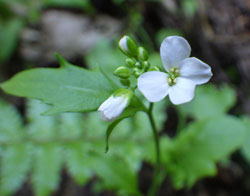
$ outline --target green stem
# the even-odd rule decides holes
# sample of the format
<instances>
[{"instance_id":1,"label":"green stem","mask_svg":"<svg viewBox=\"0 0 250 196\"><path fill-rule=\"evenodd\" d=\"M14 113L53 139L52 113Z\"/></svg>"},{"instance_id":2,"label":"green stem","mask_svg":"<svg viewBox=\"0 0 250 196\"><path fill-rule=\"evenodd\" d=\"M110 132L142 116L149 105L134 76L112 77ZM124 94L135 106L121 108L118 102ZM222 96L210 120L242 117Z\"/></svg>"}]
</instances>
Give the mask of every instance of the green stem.
<instances>
[{"instance_id":1,"label":"green stem","mask_svg":"<svg viewBox=\"0 0 250 196\"><path fill-rule=\"evenodd\" d=\"M153 180L150 188L147 195L150 196L156 196L158 190L161 183L165 176L161 174L161 162L160 151L160 147L159 136L157 131L155 122L153 118L153 103L150 103L150 105L149 109L147 113L149 118L152 129L154 140L156 156L156 162L154 174Z\"/></svg>"},{"instance_id":2,"label":"green stem","mask_svg":"<svg viewBox=\"0 0 250 196\"><path fill-rule=\"evenodd\" d=\"M150 122L153 133L154 140L156 153L156 166L159 166L160 164L160 149L159 140L159 136L157 131L155 122L153 118L153 103L150 103L150 105L147 115L148 113L148 115Z\"/></svg>"}]
</instances>

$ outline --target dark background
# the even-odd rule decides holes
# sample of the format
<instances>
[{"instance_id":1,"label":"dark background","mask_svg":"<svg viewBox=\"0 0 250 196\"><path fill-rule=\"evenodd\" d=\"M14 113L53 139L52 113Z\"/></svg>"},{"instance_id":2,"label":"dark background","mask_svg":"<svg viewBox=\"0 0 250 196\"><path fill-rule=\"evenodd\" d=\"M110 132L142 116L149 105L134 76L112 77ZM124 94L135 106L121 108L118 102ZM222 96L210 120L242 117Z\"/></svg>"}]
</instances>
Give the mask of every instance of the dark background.
<instances>
[{"instance_id":1,"label":"dark background","mask_svg":"<svg viewBox=\"0 0 250 196\"><path fill-rule=\"evenodd\" d=\"M9 56L2 60L0 78L2 82L20 71L32 67L53 67L58 66L54 59L53 54L56 50L70 61L80 66L85 66L84 55L94 47L100 37L104 37L113 41L125 34L131 34L148 49L158 51L160 39L166 35L177 34L183 35L190 43L193 49L192 56L196 56L211 65L214 75L212 82L217 85L227 82L237 90L237 104L230 112L236 115L250 112L249 86L250 82L250 0L210 0L184 1L179 0L145 1L133 1L91 0L84 9L75 6L53 5L47 6L35 5L34 12L27 16L27 11L31 11L31 8L19 7L14 4L7 8L1 8L1 16L3 21L12 15L22 18L23 25L17 36L16 41ZM228 196L250 195L250 187L246 186L250 179L250 167L237 151L233 156L233 160L229 168L222 168L218 164L219 170L217 177L200 180L192 189L175 191L167 178L162 186L159 195L190 196ZM94 178L86 187L78 187L66 173L62 171L60 188L52 195L57 196L76 196L85 195L92 196L91 186L95 182ZM146 193L151 181L152 167L145 162L138 176L141 191ZM169 135L176 135L169 131L178 124L176 112L172 107L168 111L170 117L166 123L165 130ZM24 99L4 95L1 91L1 95L17 106L20 112L24 113ZM32 192L28 181L14 196L31 196ZM99 195L101 196L116 195L108 191Z\"/></svg>"}]
</instances>

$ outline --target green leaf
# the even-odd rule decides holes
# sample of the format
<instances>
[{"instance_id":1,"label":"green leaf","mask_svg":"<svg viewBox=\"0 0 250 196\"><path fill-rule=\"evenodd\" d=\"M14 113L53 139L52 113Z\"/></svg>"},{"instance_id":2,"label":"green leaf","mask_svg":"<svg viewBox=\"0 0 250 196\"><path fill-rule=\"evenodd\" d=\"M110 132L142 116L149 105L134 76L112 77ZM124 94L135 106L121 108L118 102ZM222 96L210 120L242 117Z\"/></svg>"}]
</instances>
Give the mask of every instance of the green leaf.
<instances>
[{"instance_id":1,"label":"green leaf","mask_svg":"<svg viewBox=\"0 0 250 196\"><path fill-rule=\"evenodd\" d=\"M92 164L92 167L95 172L102 182L102 189L110 189L117 190L119 195L132 195L136 196L139 195L137 187L137 178L135 171L131 168L130 164L123 159L117 156L111 156L95 155L91 155L95 157L95 159Z\"/></svg>"},{"instance_id":2,"label":"green leaf","mask_svg":"<svg viewBox=\"0 0 250 196\"><path fill-rule=\"evenodd\" d=\"M16 109L12 106L1 99L0 100L0 141L7 141L11 139L12 140L18 140L22 137L23 133L23 126L22 122L21 117L18 113Z\"/></svg>"},{"instance_id":3,"label":"green leaf","mask_svg":"<svg viewBox=\"0 0 250 196\"><path fill-rule=\"evenodd\" d=\"M111 134L116 126L123 120L127 118L132 117L136 112L140 111L144 111L145 109L144 107L137 97L134 96L130 104L125 110L119 118L110 124L109 125L107 128L106 133L106 145L105 152L107 153L109 149L109 139L111 135Z\"/></svg>"},{"instance_id":4,"label":"green leaf","mask_svg":"<svg viewBox=\"0 0 250 196\"><path fill-rule=\"evenodd\" d=\"M106 145L105 152L107 153L109 149L109 138L111 134L114 129L120 122L126 118L126 117L124 118L120 118L111 123L108 127L106 131Z\"/></svg>"},{"instance_id":5,"label":"green leaf","mask_svg":"<svg viewBox=\"0 0 250 196\"><path fill-rule=\"evenodd\" d=\"M14 144L3 149L3 151L1 154L1 165L0 194L3 195L8 195L15 192L16 191L22 186L26 179L31 165L31 157L29 153L29 148L27 144L23 144L19 143L21 144Z\"/></svg>"},{"instance_id":6,"label":"green leaf","mask_svg":"<svg viewBox=\"0 0 250 196\"><path fill-rule=\"evenodd\" d=\"M62 162L64 155L62 154L62 150L58 144L45 144L40 147L36 147L34 151L35 151L35 157L33 165L32 182L35 193L38 196L48 196L53 191L55 191L59 183L60 177L60 171L62 167Z\"/></svg>"},{"instance_id":7,"label":"green leaf","mask_svg":"<svg viewBox=\"0 0 250 196\"><path fill-rule=\"evenodd\" d=\"M0 141L0 156L5 158L1 160L7 169L3 172L1 171L0 176L4 174L0 186L6 187L3 191L5 195L12 189L12 194L22 183L26 178L28 170L31 169L30 174L34 192L38 196L44 196L51 195L51 192L58 188L62 166L65 165L68 172L76 182L82 185L91 180L93 176L97 177L100 190L104 190L111 189L116 191L118 195L140 195L138 189L137 174L145 157L152 159L154 158L153 154L147 152L153 152L152 135L151 129L148 121L148 117L142 112L138 112L130 118L125 119L115 127L110 139L112 147L107 155L104 153L105 143L105 129L109 124L106 122L102 122L99 114L95 112L87 114L67 113L55 116L41 116L40 113L50 107L36 100L29 100L27 106L27 124L24 128L20 117L15 109L8 104L0 101L0 126L5 127L13 133L4 140ZM160 130L163 127L165 118L165 102L160 102L155 105L154 113L157 126ZM134 114L139 108L130 108L121 117ZM11 139L12 135L17 135L21 133L17 138ZM27 130L28 134L24 134ZM22 163L17 164L18 161Z\"/></svg>"},{"instance_id":8,"label":"green leaf","mask_svg":"<svg viewBox=\"0 0 250 196\"><path fill-rule=\"evenodd\" d=\"M58 122L57 122L59 117L57 116L42 116L41 113L49 109L49 106L45 104L38 100L28 100L27 105L27 118L29 123L26 127L27 130L30 138L32 139L36 139L40 141L51 139L58 137Z\"/></svg>"},{"instance_id":9,"label":"green leaf","mask_svg":"<svg viewBox=\"0 0 250 196\"><path fill-rule=\"evenodd\" d=\"M247 160L250 162L250 118L248 116L244 116L246 117L243 117L242 121L244 124L246 128L246 133L245 142L243 144L241 151L244 156L246 159Z\"/></svg>"},{"instance_id":10,"label":"green leaf","mask_svg":"<svg viewBox=\"0 0 250 196\"><path fill-rule=\"evenodd\" d=\"M189 103L178 106L178 109L185 114L187 114L195 118L199 119L203 119L215 116L216 115L222 115L226 113L235 103L236 99L236 95L234 90L230 87L225 85L219 88L214 87L216 86L211 85L207 85L205 86L201 86L197 88L195 97L193 101Z\"/></svg>"},{"instance_id":11,"label":"green leaf","mask_svg":"<svg viewBox=\"0 0 250 196\"><path fill-rule=\"evenodd\" d=\"M0 184L0 194L3 195L14 193L16 191L21 187L26 178L30 165L30 157L28 153L28 146L22 143L24 136L24 129L21 118L16 109L7 103L0 99L0 142L5 146L1 146L0 156L1 156Z\"/></svg>"},{"instance_id":12,"label":"green leaf","mask_svg":"<svg viewBox=\"0 0 250 196\"><path fill-rule=\"evenodd\" d=\"M88 166L89 161L89 157L86 154L87 151L84 142L81 141L79 142L72 143L67 145L67 151L66 149L67 154L66 155L66 165L69 172L73 178L77 183L82 185L86 183L93 175L92 169L91 171L89 168L89 164Z\"/></svg>"},{"instance_id":13,"label":"green leaf","mask_svg":"<svg viewBox=\"0 0 250 196\"><path fill-rule=\"evenodd\" d=\"M63 112L83 112L96 110L104 100L108 98L117 88L109 82L109 80L98 71L92 71L71 65L61 58L60 60L61 64L61 68L41 68L33 69L19 73L9 80L1 85L2 89L6 92L13 95L32 98L39 99L52 106L52 108L47 111L46 114L53 114Z\"/></svg>"},{"instance_id":14,"label":"green leaf","mask_svg":"<svg viewBox=\"0 0 250 196\"><path fill-rule=\"evenodd\" d=\"M246 131L244 126L241 121L233 117L227 116L222 116L201 121L191 124L187 129L182 131L180 135L169 144L163 147L163 152L164 162L166 166L167 172L171 175L173 184L177 188L182 188L186 186L190 187L199 179L206 176L212 176L216 174L216 163L230 155L234 151L240 147L244 141Z\"/></svg>"},{"instance_id":15,"label":"green leaf","mask_svg":"<svg viewBox=\"0 0 250 196\"><path fill-rule=\"evenodd\" d=\"M60 125L59 126L60 131L60 135L62 139L66 139L75 138L81 137L82 133L84 130L84 118L82 114L80 113L64 113L60 115L60 121L59 119Z\"/></svg>"}]
</instances>

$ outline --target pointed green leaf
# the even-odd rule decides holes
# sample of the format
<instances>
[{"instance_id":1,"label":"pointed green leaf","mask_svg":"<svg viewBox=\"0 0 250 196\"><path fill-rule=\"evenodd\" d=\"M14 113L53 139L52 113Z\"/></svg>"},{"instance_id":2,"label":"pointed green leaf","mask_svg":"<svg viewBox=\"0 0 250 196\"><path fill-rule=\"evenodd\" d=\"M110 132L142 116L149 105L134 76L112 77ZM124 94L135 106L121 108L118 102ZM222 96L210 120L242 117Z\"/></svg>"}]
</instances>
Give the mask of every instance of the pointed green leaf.
<instances>
[{"instance_id":1,"label":"pointed green leaf","mask_svg":"<svg viewBox=\"0 0 250 196\"><path fill-rule=\"evenodd\" d=\"M13 95L32 98L39 99L52 106L52 108L45 113L47 114L52 114L62 112L83 112L96 110L104 100L108 98L117 88L117 87L110 83L106 77L98 71L92 71L72 65L68 63L60 57L61 67L59 68L41 68L33 69L19 73L9 80L1 85L2 89L6 92Z\"/></svg>"}]
</instances>

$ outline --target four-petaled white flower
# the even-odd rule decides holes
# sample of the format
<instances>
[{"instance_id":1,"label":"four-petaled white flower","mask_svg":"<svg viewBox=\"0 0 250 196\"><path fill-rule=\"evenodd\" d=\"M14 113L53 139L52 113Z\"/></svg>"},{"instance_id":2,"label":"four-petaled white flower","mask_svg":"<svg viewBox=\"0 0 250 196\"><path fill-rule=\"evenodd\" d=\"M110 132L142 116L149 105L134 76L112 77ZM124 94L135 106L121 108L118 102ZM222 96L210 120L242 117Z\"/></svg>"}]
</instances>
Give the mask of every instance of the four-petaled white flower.
<instances>
[{"instance_id":1,"label":"four-petaled white flower","mask_svg":"<svg viewBox=\"0 0 250 196\"><path fill-rule=\"evenodd\" d=\"M106 100L102 103L98 109L98 110L101 114L101 118L106 121L110 121L114 120L122 114L122 113L129 104L131 99L133 95L133 93L131 90L125 89L119 89L114 93Z\"/></svg>"},{"instance_id":2,"label":"four-petaled white flower","mask_svg":"<svg viewBox=\"0 0 250 196\"><path fill-rule=\"evenodd\" d=\"M183 37L177 36L168 36L162 43L160 49L160 53L163 64L166 72L154 71L150 71L143 74L138 78L138 88L147 99L148 101L153 102L157 102L164 99L168 94L170 99L173 104L180 104L188 102L193 99L196 85L200 85L205 83L209 81L212 76L212 74L210 66L196 58L192 57L189 57L191 53L191 48L188 42Z\"/></svg>"}]
</instances>

